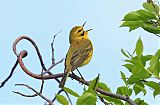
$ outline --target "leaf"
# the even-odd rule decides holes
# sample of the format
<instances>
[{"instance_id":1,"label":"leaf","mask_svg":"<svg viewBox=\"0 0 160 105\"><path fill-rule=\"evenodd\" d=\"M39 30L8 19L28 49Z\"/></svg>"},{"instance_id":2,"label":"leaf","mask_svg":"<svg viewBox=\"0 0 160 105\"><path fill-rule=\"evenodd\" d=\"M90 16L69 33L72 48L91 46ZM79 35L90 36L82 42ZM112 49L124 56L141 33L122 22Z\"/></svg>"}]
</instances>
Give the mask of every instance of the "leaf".
<instances>
[{"instance_id":1,"label":"leaf","mask_svg":"<svg viewBox=\"0 0 160 105\"><path fill-rule=\"evenodd\" d=\"M131 75L127 81L128 84L131 84L136 83L140 81L142 78L142 80L145 79L149 78L151 76L150 73L149 73L145 70L143 70L137 74L133 75Z\"/></svg>"},{"instance_id":2,"label":"leaf","mask_svg":"<svg viewBox=\"0 0 160 105\"><path fill-rule=\"evenodd\" d=\"M105 84L101 82L98 83L98 88L102 89L108 92L111 92L110 88Z\"/></svg>"},{"instance_id":3,"label":"leaf","mask_svg":"<svg viewBox=\"0 0 160 105\"><path fill-rule=\"evenodd\" d=\"M68 93L76 97L80 97L79 96L77 93L70 89L66 87L62 88Z\"/></svg>"},{"instance_id":4,"label":"leaf","mask_svg":"<svg viewBox=\"0 0 160 105\"><path fill-rule=\"evenodd\" d=\"M143 101L145 100L142 100L139 98L135 99L134 102L138 105L150 105L148 104L145 102Z\"/></svg>"},{"instance_id":5,"label":"leaf","mask_svg":"<svg viewBox=\"0 0 160 105\"><path fill-rule=\"evenodd\" d=\"M134 66L133 64L123 64L125 65L121 65L127 68L131 73Z\"/></svg>"},{"instance_id":6,"label":"leaf","mask_svg":"<svg viewBox=\"0 0 160 105\"><path fill-rule=\"evenodd\" d=\"M136 44L136 53L138 57L141 57L142 56L143 48L143 44L141 38L139 38Z\"/></svg>"},{"instance_id":7,"label":"leaf","mask_svg":"<svg viewBox=\"0 0 160 105\"><path fill-rule=\"evenodd\" d=\"M129 27L131 29L128 31L131 31L142 26L143 25L143 21L141 20L137 20L139 21L125 21L122 23L120 27Z\"/></svg>"},{"instance_id":8,"label":"leaf","mask_svg":"<svg viewBox=\"0 0 160 105\"><path fill-rule=\"evenodd\" d=\"M62 95L57 94L56 96L56 100L63 105L69 105L69 103L66 98Z\"/></svg>"},{"instance_id":9,"label":"leaf","mask_svg":"<svg viewBox=\"0 0 160 105\"><path fill-rule=\"evenodd\" d=\"M148 81L143 83L148 86L153 89L154 89L153 97L154 95L154 97L159 94L160 94L160 85L157 83L153 81Z\"/></svg>"},{"instance_id":10,"label":"leaf","mask_svg":"<svg viewBox=\"0 0 160 105\"><path fill-rule=\"evenodd\" d=\"M142 28L147 31L154 34L160 34L160 27L158 27L152 23L143 23Z\"/></svg>"},{"instance_id":11,"label":"leaf","mask_svg":"<svg viewBox=\"0 0 160 105\"><path fill-rule=\"evenodd\" d=\"M124 86L120 86L122 87L118 87L117 90L116 94L126 95L130 96L132 93L132 89L128 88Z\"/></svg>"},{"instance_id":12,"label":"leaf","mask_svg":"<svg viewBox=\"0 0 160 105\"><path fill-rule=\"evenodd\" d=\"M150 72L154 74L154 76L155 76L159 77L160 69L160 61L159 63L160 55L160 51L159 49L151 59L150 62L150 67L148 69Z\"/></svg>"},{"instance_id":13,"label":"leaf","mask_svg":"<svg viewBox=\"0 0 160 105\"><path fill-rule=\"evenodd\" d=\"M89 83L88 91L89 90L96 90L98 88L99 76L99 75Z\"/></svg>"},{"instance_id":14,"label":"leaf","mask_svg":"<svg viewBox=\"0 0 160 105\"><path fill-rule=\"evenodd\" d=\"M130 58L128 54L126 54L126 53L122 48L121 50L122 54L128 58Z\"/></svg>"},{"instance_id":15,"label":"leaf","mask_svg":"<svg viewBox=\"0 0 160 105\"><path fill-rule=\"evenodd\" d=\"M142 19L136 11L132 11L134 12L131 12L125 15L123 20L121 21L129 21L142 20Z\"/></svg>"},{"instance_id":16,"label":"leaf","mask_svg":"<svg viewBox=\"0 0 160 105\"><path fill-rule=\"evenodd\" d=\"M142 91L145 96L147 92L145 88L139 85L135 84L133 87L133 89L136 95L140 93Z\"/></svg>"},{"instance_id":17,"label":"leaf","mask_svg":"<svg viewBox=\"0 0 160 105\"><path fill-rule=\"evenodd\" d=\"M144 57L143 55L141 59L144 61L146 61L151 60L152 56L153 55L145 55Z\"/></svg>"},{"instance_id":18,"label":"leaf","mask_svg":"<svg viewBox=\"0 0 160 105\"><path fill-rule=\"evenodd\" d=\"M145 66L147 61L151 60L152 56L153 55L144 55L146 56L141 56L141 58L140 58L143 65Z\"/></svg>"},{"instance_id":19,"label":"leaf","mask_svg":"<svg viewBox=\"0 0 160 105\"><path fill-rule=\"evenodd\" d=\"M97 95L100 96L102 98L103 98L108 102L112 102L116 105L124 105L122 101L118 99L112 97L106 96L102 94Z\"/></svg>"},{"instance_id":20,"label":"leaf","mask_svg":"<svg viewBox=\"0 0 160 105\"><path fill-rule=\"evenodd\" d=\"M143 5L143 7L147 10L151 12L158 13L159 13L159 6L158 5L146 2L144 2Z\"/></svg>"},{"instance_id":21,"label":"leaf","mask_svg":"<svg viewBox=\"0 0 160 105\"><path fill-rule=\"evenodd\" d=\"M125 74L121 71L119 72L121 72L121 76L124 82L126 83L126 78Z\"/></svg>"},{"instance_id":22,"label":"leaf","mask_svg":"<svg viewBox=\"0 0 160 105\"><path fill-rule=\"evenodd\" d=\"M95 105L96 103L96 99L97 99L95 94L89 92L85 92L82 96L79 97L76 103L76 105Z\"/></svg>"},{"instance_id":23,"label":"leaf","mask_svg":"<svg viewBox=\"0 0 160 105\"><path fill-rule=\"evenodd\" d=\"M156 15L151 12L144 10L140 9L142 10L135 11L138 12L136 13L140 15L139 16L144 20L142 21L147 21L153 19L155 19L156 21L157 17L155 16Z\"/></svg>"}]
</instances>

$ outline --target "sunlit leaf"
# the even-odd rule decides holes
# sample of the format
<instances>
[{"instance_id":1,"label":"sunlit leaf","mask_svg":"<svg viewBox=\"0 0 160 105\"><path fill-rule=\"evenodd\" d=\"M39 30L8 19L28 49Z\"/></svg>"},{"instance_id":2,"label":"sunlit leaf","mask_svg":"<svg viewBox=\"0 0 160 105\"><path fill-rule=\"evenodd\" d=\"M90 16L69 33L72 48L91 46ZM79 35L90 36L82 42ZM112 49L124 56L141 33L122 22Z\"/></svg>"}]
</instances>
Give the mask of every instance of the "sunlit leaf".
<instances>
[{"instance_id":1,"label":"sunlit leaf","mask_svg":"<svg viewBox=\"0 0 160 105\"><path fill-rule=\"evenodd\" d=\"M148 24L150 23L143 23L142 28L147 31L154 34L160 34L160 27L155 25L152 23Z\"/></svg>"},{"instance_id":2,"label":"sunlit leaf","mask_svg":"<svg viewBox=\"0 0 160 105\"><path fill-rule=\"evenodd\" d=\"M143 48L143 44L141 38L139 38L136 44L136 52L137 56L141 57L142 56Z\"/></svg>"},{"instance_id":3,"label":"sunlit leaf","mask_svg":"<svg viewBox=\"0 0 160 105\"><path fill-rule=\"evenodd\" d=\"M146 2L144 2L143 5L143 7L147 10L151 12L158 13L159 13L159 6L155 4Z\"/></svg>"},{"instance_id":4,"label":"sunlit leaf","mask_svg":"<svg viewBox=\"0 0 160 105\"><path fill-rule=\"evenodd\" d=\"M89 83L88 91L89 90L96 90L98 88L99 76L99 75Z\"/></svg>"},{"instance_id":5,"label":"sunlit leaf","mask_svg":"<svg viewBox=\"0 0 160 105\"><path fill-rule=\"evenodd\" d=\"M126 78L125 74L121 71L119 72L121 72L121 76L124 82L126 83Z\"/></svg>"},{"instance_id":6,"label":"sunlit leaf","mask_svg":"<svg viewBox=\"0 0 160 105\"><path fill-rule=\"evenodd\" d=\"M95 94L93 94L89 92L85 92L82 96L79 97L76 103L76 105L95 105L96 103L96 99L97 99Z\"/></svg>"},{"instance_id":7,"label":"sunlit leaf","mask_svg":"<svg viewBox=\"0 0 160 105\"><path fill-rule=\"evenodd\" d=\"M108 92L111 92L110 88L104 83L100 82L98 84L98 88L102 89Z\"/></svg>"},{"instance_id":8,"label":"sunlit leaf","mask_svg":"<svg viewBox=\"0 0 160 105\"><path fill-rule=\"evenodd\" d=\"M116 105L124 105L122 101L118 99L111 97L101 94L99 94L100 97L105 99L107 102L111 102L115 104Z\"/></svg>"},{"instance_id":9,"label":"sunlit leaf","mask_svg":"<svg viewBox=\"0 0 160 105\"><path fill-rule=\"evenodd\" d=\"M62 95L57 94L56 96L56 100L63 105L69 105L69 103L66 98Z\"/></svg>"},{"instance_id":10,"label":"sunlit leaf","mask_svg":"<svg viewBox=\"0 0 160 105\"><path fill-rule=\"evenodd\" d=\"M66 87L62 88L68 93L76 97L79 97L78 93L77 93L70 89Z\"/></svg>"},{"instance_id":11,"label":"sunlit leaf","mask_svg":"<svg viewBox=\"0 0 160 105\"><path fill-rule=\"evenodd\" d=\"M140 93L142 91L145 96L147 92L145 88L139 85L135 84L133 87L133 89L136 95Z\"/></svg>"},{"instance_id":12,"label":"sunlit leaf","mask_svg":"<svg viewBox=\"0 0 160 105\"><path fill-rule=\"evenodd\" d=\"M121 50L122 54L128 58L130 58L128 54L122 49Z\"/></svg>"},{"instance_id":13,"label":"sunlit leaf","mask_svg":"<svg viewBox=\"0 0 160 105\"><path fill-rule=\"evenodd\" d=\"M153 81L148 81L143 83L148 86L153 89L154 89L155 92L153 93L154 97L159 94L160 94L160 84L157 83Z\"/></svg>"}]
</instances>

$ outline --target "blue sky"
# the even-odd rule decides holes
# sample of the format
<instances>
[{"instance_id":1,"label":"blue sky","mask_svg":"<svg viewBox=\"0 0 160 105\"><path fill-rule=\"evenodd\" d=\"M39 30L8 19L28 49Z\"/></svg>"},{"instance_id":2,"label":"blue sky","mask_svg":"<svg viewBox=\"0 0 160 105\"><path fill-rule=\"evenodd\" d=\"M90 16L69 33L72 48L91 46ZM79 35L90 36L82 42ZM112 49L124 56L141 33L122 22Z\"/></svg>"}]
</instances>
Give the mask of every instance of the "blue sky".
<instances>
[{"instance_id":1,"label":"blue sky","mask_svg":"<svg viewBox=\"0 0 160 105\"><path fill-rule=\"evenodd\" d=\"M65 57L65 55L69 46L68 38L70 30L73 26L78 25L82 25L86 20L87 22L85 29L93 28L94 30L89 33L90 39L92 40L94 47L94 55L92 60L87 66L80 68L81 72L87 80L90 80L97 76L98 72L101 76L101 81L105 82L111 88L113 92L116 92L116 87L123 85L120 75L120 71L127 73L125 68L121 66L125 62L121 61L126 58L121 54L120 49L123 48L129 51L133 51L137 40L141 35L144 45L144 54L154 54L159 47L159 42L158 38L151 34L139 29L129 33L127 28L119 28L122 19L125 14L131 11L142 8L142 4L145 0L133 0L135 1L122 0L118 1L114 0L83 0L79 1L73 0L25 0L13 0L15 1L7 0L0 0L0 37L1 35L0 42L0 56L1 60L0 81L2 81L9 73L16 59L16 57L12 50L12 44L16 38L22 35L26 35L33 39L38 45L43 57L46 67L49 67L51 63L51 51L50 44L52 40L54 34L62 30L62 32L57 36L54 47L55 47L55 57L57 61ZM40 105L44 104L44 100L39 97L31 98L26 98L12 93L13 90L22 92L28 94L32 93L31 91L25 88L15 87L14 84L19 83L24 83L29 85L35 88L35 89L39 89L40 81L32 78L28 76L23 72L19 66L18 66L13 76L9 81L4 87L0 89L0 105L19 104L34 104ZM30 69L35 73L39 73L41 69L40 64L34 49L31 44L26 41L21 41L18 45L18 50L26 49L29 53L28 57L24 60L26 65ZM49 80L45 82L44 95L51 99L52 99L57 92L58 84L53 80ZM81 94L83 90L83 86L82 86L75 81L68 79L66 85ZM159 97L153 98L150 96L153 92L149 92L144 98L142 93L137 97L141 97L147 101L151 105L156 105ZM62 72L64 68L64 64L62 63L55 67L52 71L55 73ZM76 101L72 96L74 102Z\"/></svg>"}]
</instances>

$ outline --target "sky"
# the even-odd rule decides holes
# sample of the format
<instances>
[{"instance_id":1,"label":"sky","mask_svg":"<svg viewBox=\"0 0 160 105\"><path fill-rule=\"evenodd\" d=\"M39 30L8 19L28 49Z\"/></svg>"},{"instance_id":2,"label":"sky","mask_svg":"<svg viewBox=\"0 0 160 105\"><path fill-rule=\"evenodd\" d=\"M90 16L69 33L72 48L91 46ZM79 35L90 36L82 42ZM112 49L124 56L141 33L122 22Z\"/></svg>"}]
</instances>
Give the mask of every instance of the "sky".
<instances>
[{"instance_id":1,"label":"sky","mask_svg":"<svg viewBox=\"0 0 160 105\"><path fill-rule=\"evenodd\" d=\"M31 38L36 42L39 48L46 66L48 68L51 64L51 50L50 45L52 41L53 35L60 31L62 31L56 38L54 46L55 50L55 58L57 62L66 56L67 50L69 46L69 40L68 42L69 33L72 27L78 25L82 25L86 21L85 29L93 28L93 30L89 32L89 36L94 46L94 54L92 59L90 63L84 67L80 68L79 69L86 80L91 80L99 74L100 74L100 81L104 82L111 88L113 92L116 92L116 88L119 86L123 86L124 84L121 79L120 71L122 71L128 75L129 74L126 69L121 66L125 63L122 61L126 58L121 54L121 48L122 48L131 52L134 50L136 42L140 36L143 42L144 46L144 54L154 54L158 50L159 46L159 38L141 29L136 30L128 33L128 28L120 28L121 21L124 15L129 12L135 10L142 8L142 4L145 0L130 0L128 3L128 0L80 0L81 1L73 0L13 0L0 0L0 50L0 66L0 81L4 80L4 78L8 76L10 71L16 60L16 56L14 54L12 50L12 45L15 39L20 36L23 35L29 36ZM12 91L17 91L29 94L33 92L23 87L16 87L15 84L18 83L22 83L27 84L38 90L40 86L41 81L32 78L27 75L23 72L19 66L18 66L12 77L3 88L0 89L0 105L20 104L26 105L24 104L44 105L44 100L39 97L29 98L23 97L13 93ZM27 67L35 73L40 73L41 67L38 58L34 49L28 41L22 40L18 45L17 51L20 51L24 49L28 51L28 56L24 60ZM57 92L58 88L58 84L53 80L49 80L45 82L43 94L50 99L54 97ZM154 98L150 95L152 95L152 91L148 90L150 91L145 97L141 92L137 97L144 99L151 105L158 105L160 102L159 97ZM82 94L83 88L78 82L70 79L67 80L66 86L76 91L80 94ZM56 73L63 72L64 66L64 62L55 67L51 72ZM74 103L76 99L71 96ZM59 105L57 101L55 105Z\"/></svg>"}]
</instances>

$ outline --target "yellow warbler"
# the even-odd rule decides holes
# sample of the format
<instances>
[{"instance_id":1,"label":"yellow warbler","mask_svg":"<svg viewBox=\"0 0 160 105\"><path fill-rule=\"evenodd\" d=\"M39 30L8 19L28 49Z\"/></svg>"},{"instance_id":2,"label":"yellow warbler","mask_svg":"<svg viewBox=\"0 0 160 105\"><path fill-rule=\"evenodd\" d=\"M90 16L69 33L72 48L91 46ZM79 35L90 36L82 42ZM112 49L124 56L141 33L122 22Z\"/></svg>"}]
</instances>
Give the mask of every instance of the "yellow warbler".
<instances>
[{"instance_id":1,"label":"yellow warbler","mask_svg":"<svg viewBox=\"0 0 160 105\"><path fill-rule=\"evenodd\" d=\"M64 87L67 77L68 77L69 73L73 71L79 67L83 66L89 63L92 57L93 53L93 49L92 42L89 40L88 35L88 31L93 30L91 29L85 31L84 29L83 29L86 22L81 26L76 26L71 29L69 38L70 46L68 52L66 56L65 63L65 69L64 74L60 83L59 87L62 88Z\"/></svg>"}]
</instances>

